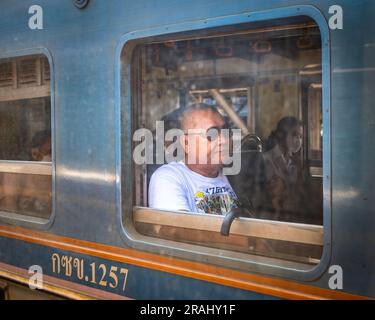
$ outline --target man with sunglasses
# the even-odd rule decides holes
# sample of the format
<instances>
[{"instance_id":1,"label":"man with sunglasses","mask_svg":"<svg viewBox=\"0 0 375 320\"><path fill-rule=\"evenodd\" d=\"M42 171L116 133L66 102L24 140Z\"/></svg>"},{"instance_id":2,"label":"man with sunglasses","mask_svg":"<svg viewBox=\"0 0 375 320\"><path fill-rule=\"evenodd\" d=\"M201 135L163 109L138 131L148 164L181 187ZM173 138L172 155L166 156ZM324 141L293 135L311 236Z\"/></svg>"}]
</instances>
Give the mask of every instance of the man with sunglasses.
<instances>
[{"instance_id":1,"label":"man with sunglasses","mask_svg":"<svg viewBox=\"0 0 375 320\"><path fill-rule=\"evenodd\" d=\"M231 138L230 131L226 126L223 116L213 107L202 104L195 104L185 109L180 115L179 120L180 128L183 132L179 139L184 152L184 159L180 161L174 161L164 165L155 171L151 178L149 188L149 207L157 209L175 211L184 211L201 213L224 214L235 208L239 207L239 202L227 178L222 173L222 169L229 156Z\"/></svg>"}]
</instances>

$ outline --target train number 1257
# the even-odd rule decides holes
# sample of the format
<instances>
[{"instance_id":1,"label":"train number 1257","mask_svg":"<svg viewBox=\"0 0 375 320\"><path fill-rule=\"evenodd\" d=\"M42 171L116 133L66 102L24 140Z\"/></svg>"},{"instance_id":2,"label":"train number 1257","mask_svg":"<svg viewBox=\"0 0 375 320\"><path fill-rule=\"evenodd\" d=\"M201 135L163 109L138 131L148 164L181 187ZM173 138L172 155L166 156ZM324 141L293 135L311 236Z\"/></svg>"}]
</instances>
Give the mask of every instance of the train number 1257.
<instances>
[{"instance_id":1,"label":"train number 1257","mask_svg":"<svg viewBox=\"0 0 375 320\"><path fill-rule=\"evenodd\" d=\"M128 273L128 269L111 265L108 266L103 263L98 264L95 262L90 263L88 267L85 264L84 259L65 255L61 256L55 252L52 256L52 272L58 274L63 274L68 277L72 277L73 273L78 279L87 283L96 284L103 287L108 287L115 290L120 284L122 291L125 291Z\"/></svg>"}]
</instances>

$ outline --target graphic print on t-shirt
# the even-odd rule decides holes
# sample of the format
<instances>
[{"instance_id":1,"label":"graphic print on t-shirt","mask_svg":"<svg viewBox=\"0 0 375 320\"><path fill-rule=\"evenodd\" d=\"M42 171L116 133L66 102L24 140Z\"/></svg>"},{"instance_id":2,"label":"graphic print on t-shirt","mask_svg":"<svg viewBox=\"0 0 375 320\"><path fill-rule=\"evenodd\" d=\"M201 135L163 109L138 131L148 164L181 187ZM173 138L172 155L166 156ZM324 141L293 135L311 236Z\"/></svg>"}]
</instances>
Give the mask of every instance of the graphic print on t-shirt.
<instances>
[{"instance_id":1,"label":"graphic print on t-shirt","mask_svg":"<svg viewBox=\"0 0 375 320\"><path fill-rule=\"evenodd\" d=\"M229 212L234 208L241 207L238 199L227 178L220 172L217 177L213 178L203 176L193 171L186 166L184 162L181 161L177 162L172 162L157 169L151 177L149 188L149 207L157 209L164 210L214 214L223 215Z\"/></svg>"},{"instance_id":2,"label":"graphic print on t-shirt","mask_svg":"<svg viewBox=\"0 0 375 320\"><path fill-rule=\"evenodd\" d=\"M225 214L232 210L230 209L236 208L240 206L239 201L233 191L229 187L225 185L221 187L217 187L200 188L201 191L196 192L195 197L195 203L198 209L199 210L205 213L216 214Z\"/></svg>"}]
</instances>

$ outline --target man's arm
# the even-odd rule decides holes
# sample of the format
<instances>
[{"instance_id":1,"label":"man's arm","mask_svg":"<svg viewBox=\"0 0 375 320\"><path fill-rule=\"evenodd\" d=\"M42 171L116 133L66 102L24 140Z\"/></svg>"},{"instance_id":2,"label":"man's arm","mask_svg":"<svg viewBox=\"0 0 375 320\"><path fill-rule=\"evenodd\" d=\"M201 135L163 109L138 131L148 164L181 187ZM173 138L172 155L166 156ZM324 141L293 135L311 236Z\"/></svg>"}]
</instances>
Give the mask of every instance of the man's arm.
<instances>
[{"instance_id":1,"label":"man's arm","mask_svg":"<svg viewBox=\"0 0 375 320\"><path fill-rule=\"evenodd\" d=\"M152 176L150 181L148 193L149 197L149 207L162 210L179 211L191 211L189 204L187 188L181 181L178 176L178 174L169 168L164 166L157 169Z\"/></svg>"}]
</instances>

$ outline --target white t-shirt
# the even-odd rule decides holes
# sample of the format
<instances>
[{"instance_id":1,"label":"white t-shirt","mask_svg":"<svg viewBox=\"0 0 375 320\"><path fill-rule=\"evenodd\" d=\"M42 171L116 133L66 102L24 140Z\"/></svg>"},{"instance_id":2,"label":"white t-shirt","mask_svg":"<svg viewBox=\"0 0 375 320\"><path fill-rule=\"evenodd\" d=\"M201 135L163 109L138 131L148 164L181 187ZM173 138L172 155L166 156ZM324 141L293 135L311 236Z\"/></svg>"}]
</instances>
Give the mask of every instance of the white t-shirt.
<instances>
[{"instance_id":1,"label":"white t-shirt","mask_svg":"<svg viewBox=\"0 0 375 320\"><path fill-rule=\"evenodd\" d=\"M149 186L149 206L156 209L176 211L185 211L201 213L224 214L228 212L233 208L239 207L239 202L237 197L231 187L227 177L220 173L216 178L205 177L191 170L182 161L170 163L162 166L155 171L151 178Z\"/></svg>"}]
</instances>

